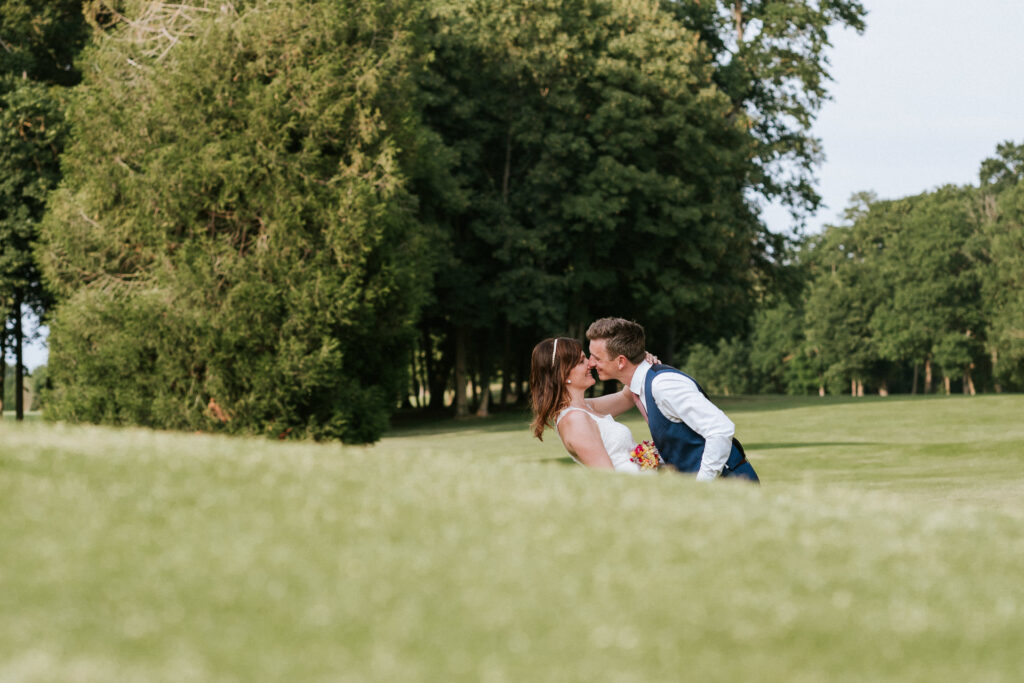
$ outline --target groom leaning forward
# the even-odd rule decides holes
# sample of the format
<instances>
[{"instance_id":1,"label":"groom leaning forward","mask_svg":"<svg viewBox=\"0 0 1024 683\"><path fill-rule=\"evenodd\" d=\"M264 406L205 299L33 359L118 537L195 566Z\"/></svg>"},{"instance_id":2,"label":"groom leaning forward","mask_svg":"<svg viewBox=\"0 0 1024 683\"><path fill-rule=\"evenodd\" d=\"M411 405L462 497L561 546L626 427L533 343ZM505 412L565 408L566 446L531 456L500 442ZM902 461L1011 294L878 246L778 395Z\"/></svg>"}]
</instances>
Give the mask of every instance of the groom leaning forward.
<instances>
[{"instance_id":1,"label":"groom leaning forward","mask_svg":"<svg viewBox=\"0 0 1024 683\"><path fill-rule=\"evenodd\" d=\"M740 444L733 436L735 427L725 414L711 402L696 381L681 371L666 365L652 365L645 360L645 335L643 326L621 318L602 318L592 323L586 333L589 343L591 369L595 367L601 380L615 379L630 387L638 407L648 423L653 440L666 463L683 472L695 472L698 481L709 481L720 477L733 477L759 481Z\"/></svg>"}]
</instances>

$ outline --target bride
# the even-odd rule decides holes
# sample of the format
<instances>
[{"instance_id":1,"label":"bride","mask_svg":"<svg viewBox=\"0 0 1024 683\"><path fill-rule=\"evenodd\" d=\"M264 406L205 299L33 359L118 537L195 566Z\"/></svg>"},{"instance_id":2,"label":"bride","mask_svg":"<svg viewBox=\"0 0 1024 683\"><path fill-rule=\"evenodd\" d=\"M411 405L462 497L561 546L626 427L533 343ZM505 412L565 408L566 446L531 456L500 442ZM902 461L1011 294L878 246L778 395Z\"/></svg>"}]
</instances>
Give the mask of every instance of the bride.
<instances>
[{"instance_id":1,"label":"bride","mask_svg":"<svg viewBox=\"0 0 1024 683\"><path fill-rule=\"evenodd\" d=\"M591 467L638 473L641 468L631 460L634 443L630 429L613 418L635 406L628 385L619 393L588 399L584 398L586 390L596 383L589 362L580 343L575 339L559 337L540 341L533 350L531 368L531 389L534 418L531 426L534 435L542 441L544 429L552 425L566 449L576 462Z\"/></svg>"}]
</instances>

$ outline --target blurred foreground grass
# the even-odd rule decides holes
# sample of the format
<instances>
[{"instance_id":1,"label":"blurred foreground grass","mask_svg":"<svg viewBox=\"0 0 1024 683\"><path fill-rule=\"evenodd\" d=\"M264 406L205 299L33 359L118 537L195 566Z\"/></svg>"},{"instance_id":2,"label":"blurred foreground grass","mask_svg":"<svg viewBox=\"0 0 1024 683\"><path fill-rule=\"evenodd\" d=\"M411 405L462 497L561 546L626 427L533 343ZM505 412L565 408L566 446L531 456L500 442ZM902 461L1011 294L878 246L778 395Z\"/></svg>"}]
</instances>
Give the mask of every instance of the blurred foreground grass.
<instances>
[{"instance_id":1,"label":"blurred foreground grass","mask_svg":"<svg viewBox=\"0 0 1024 683\"><path fill-rule=\"evenodd\" d=\"M567 463L556 436L549 432L543 445L529 436L523 414L480 420L402 425L376 446L364 448L13 422L0 423L0 681L264 681L613 681L668 680L851 681L1016 681L1024 661L1018 647L1024 635L1022 495L1024 486L1024 396L985 396L972 398L807 399L741 398L722 400L762 479L761 488L727 482L704 486L670 473L641 477L592 472ZM636 439L648 437L640 418L628 419Z\"/></svg>"}]
</instances>

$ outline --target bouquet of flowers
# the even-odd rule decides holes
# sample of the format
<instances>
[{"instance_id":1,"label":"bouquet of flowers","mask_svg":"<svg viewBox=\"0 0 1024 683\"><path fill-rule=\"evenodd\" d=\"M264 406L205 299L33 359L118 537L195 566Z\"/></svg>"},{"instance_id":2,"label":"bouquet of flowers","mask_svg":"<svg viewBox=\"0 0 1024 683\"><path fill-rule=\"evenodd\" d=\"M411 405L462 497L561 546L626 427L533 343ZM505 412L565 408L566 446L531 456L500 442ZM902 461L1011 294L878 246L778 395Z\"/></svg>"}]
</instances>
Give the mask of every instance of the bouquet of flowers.
<instances>
[{"instance_id":1,"label":"bouquet of flowers","mask_svg":"<svg viewBox=\"0 0 1024 683\"><path fill-rule=\"evenodd\" d=\"M641 470L648 470L655 469L664 464L664 462L654 444L651 441L645 440L636 445L633 450L630 458L632 462L637 464Z\"/></svg>"}]
</instances>

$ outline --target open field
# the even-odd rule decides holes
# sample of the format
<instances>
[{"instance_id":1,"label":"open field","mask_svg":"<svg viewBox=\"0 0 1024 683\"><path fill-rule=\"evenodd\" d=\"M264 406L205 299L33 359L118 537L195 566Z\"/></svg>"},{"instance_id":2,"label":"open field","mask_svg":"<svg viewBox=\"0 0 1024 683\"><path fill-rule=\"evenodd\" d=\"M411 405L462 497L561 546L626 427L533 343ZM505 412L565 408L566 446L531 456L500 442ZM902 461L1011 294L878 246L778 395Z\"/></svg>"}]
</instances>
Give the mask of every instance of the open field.
<instances>
[{"instance_id":1,"label":"open field","mask_svg":"<svg viewBox=\"0 0 1024 683\"><path fill-rule=\"evenodd\" d=\"M705 486L671 473L634 477L589 471L567 463L554 434L542 444L529 437L523 414L460 422L404 424L375 447L361 448L126 430L56 426L37 421L0 423L0 681L448 681L736 681L1017 681L1024 666L1024 593L1020 578L1024 564L1024 395L869 399L738 398L721 400L763 481L761 488L728 481ZM637 439L647 437L639 417L627 420Z\"/></svg>"}]
</instances>

